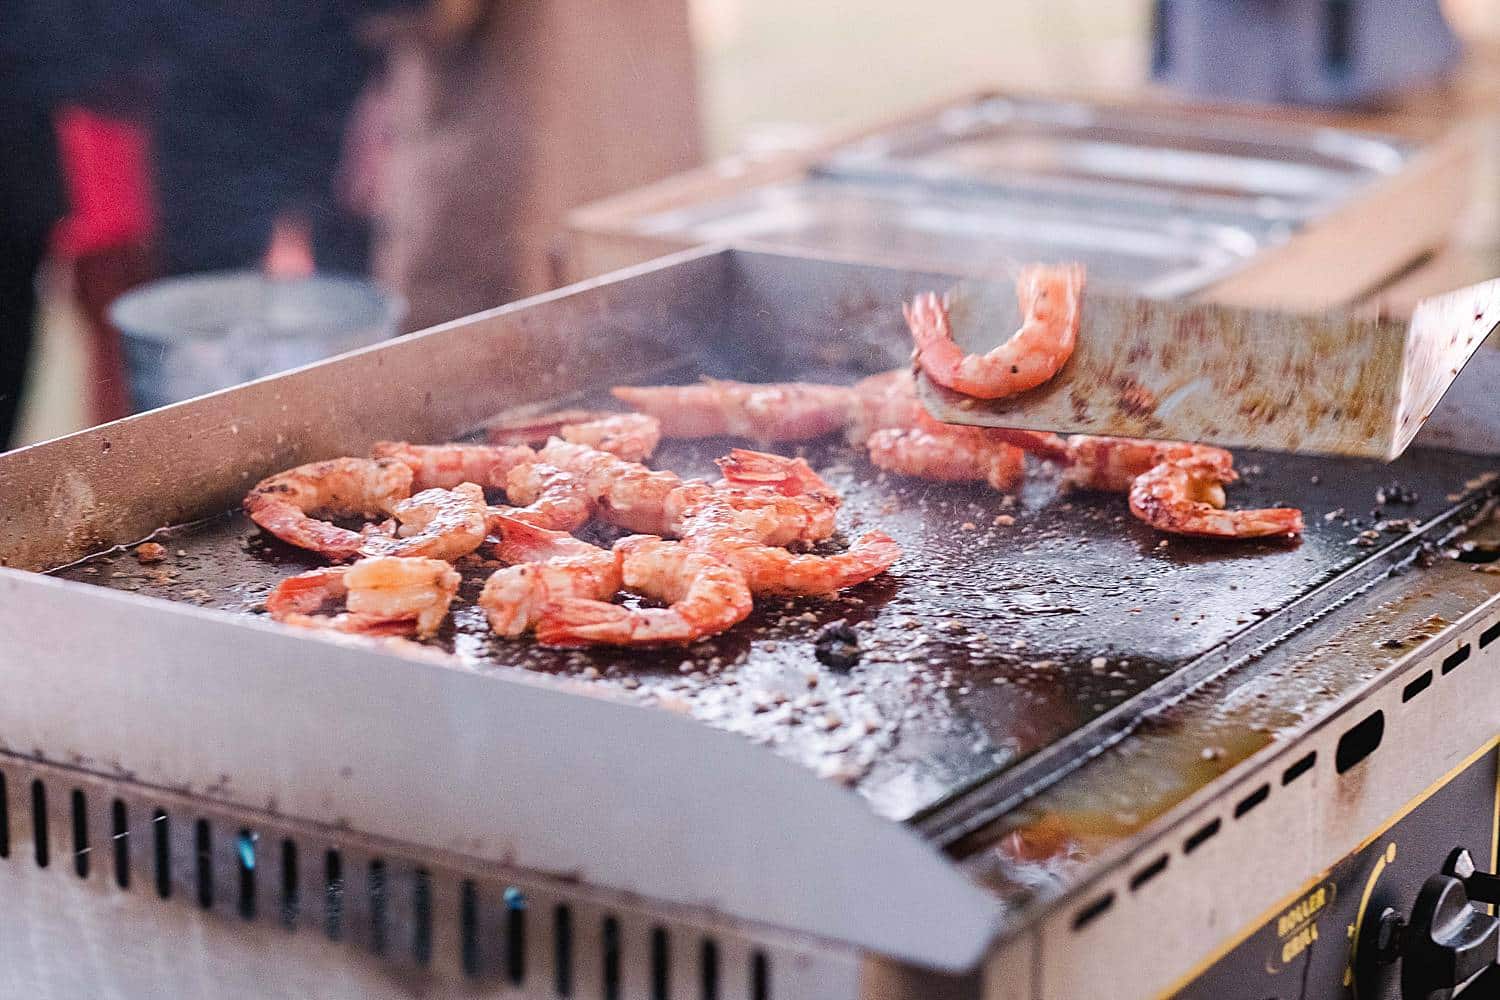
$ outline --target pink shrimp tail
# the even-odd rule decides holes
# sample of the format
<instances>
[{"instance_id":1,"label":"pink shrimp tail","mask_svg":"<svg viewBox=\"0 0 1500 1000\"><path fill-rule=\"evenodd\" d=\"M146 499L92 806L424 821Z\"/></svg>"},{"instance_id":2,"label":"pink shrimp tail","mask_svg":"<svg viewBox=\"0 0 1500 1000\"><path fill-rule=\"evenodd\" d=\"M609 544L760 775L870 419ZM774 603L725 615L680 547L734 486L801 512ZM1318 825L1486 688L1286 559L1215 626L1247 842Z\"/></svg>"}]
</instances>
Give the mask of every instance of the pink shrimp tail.
<instances>
[{"instance_id":1,"label":"pink shrimp tail","mask_svg":"<svg viewBox=\"0 0 1500 1000\"><path fill-rule=\"evenodd\" d=\"M597 644L629 644L632 638L631 613L627 608L605 602L574 598L564 598L546 607L536 625L537 640L547 646L581 646Z\"/></svg>"},{"instance_id":2,"label":"pink shrimp tail","mask_svg":"<svg viewBox=\"0 0 1500 1000\"><path fill-rule=\"evenodd\" d=\"M914 342L916 356L923 369L930 373L956 370L963 361L964 353L951 336L946 302L935 293L919 294L910 304L903 305L903 313Z\"/></svg>"},{"instance_id":3,"label":"pink shrimp tail","mask_svg":"<svg viewBox=\"0 0 1500 1000\"><path fill-rule=\"evenodd\" d=\"M793 458L745 449L735 448L725 457L715 460L726 480L732 485L745 488L768 487L787 496L797 496L831 490L829 486L803 458Z\"/></svg>"}]
</instances>

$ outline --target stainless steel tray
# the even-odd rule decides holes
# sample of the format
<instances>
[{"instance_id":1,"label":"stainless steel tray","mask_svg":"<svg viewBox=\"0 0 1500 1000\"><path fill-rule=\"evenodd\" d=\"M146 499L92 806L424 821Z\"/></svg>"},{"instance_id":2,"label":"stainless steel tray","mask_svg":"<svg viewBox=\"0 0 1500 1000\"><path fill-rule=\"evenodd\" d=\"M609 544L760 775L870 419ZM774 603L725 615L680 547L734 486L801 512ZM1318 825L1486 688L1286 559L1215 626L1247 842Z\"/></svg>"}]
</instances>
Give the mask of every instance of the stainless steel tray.
<instances>
[{"instance_id":1,"label":"stainless steel tray","mask_svg":"<svg viewBox=\"0 0 1500 1000\"><path fill-rule=\"evenodd\" d=\"M640 235L682 239L691 243L727 243L746 247L833 254L900 267L975 275L995 274L1018 262L1037 260L1082 260L1092 279L1163 298L1201 289L1237 269L1276 237L1272 228L1255 219L1176 218L1098 199L1044 200L997 191L982 194L933 191L929 186L907 182L857 181L832 177L809 177L751 189L722 199L685 206L641 218L634 226Z\"/></svg>"},{"instance_id":2,"label":"stainless steel tray","mask_svg":"<svg viewBox=\"0 0 1500 1000\"><path fill-rule=\"evenodd\" d=\"M1210 116L1201 112L1122 108L1093 104L993 97L945 111L933 119L871 137L831 156L821 172L841 178L920 180L972 192L1039 193L1064 200L1095 199L1129 204L1147 212L1251 220L1293 228L1329 212L1371 181L1400 172L1416 151L1409 145L1387 137L1328 128Z\"/></svg>"}]
</instances>

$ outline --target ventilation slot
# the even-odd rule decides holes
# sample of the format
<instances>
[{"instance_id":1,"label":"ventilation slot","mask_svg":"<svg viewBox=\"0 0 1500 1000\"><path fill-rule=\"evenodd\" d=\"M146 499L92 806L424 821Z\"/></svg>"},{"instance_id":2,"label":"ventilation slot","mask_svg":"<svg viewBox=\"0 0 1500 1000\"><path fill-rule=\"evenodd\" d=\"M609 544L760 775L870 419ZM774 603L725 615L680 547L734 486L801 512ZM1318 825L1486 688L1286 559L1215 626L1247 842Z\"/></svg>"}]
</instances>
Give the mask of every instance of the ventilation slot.
<instances>
[{"instance_id":1,"label":"ventilation slot","mask_svg":"<svg viewBox=\"0 0 1500 1000\"><path fill-rule=\"evenodd\" d=\"M1136 891L1167 869L1169 861L1169 856L1164 854L1130 878L1129 885L1131 891Z\"/></svg>"},{"instance_id":2,"label":"ventilation slot","mask_svg":"<svg viewBox=\"0 0 1500 1000\"><path fill-rule=\"evenodd\" d=\"M5 775L0 772L0 858L8 858L10 854L10 831L8 797Z\"/></svg>"},{"instance_id":3,"label":"ventilation slot","mask_svg":"<svg viewBox=\"0 0 1500 1000\"><path fill-rule=\"evenodd\" d=\"M1108 892L1083 908L1075 915L1072 926L1075 932L1080 930L1109 910L1115 901L1114 892Z\"/></svg>"},{"instance_id":4,"label":"ventilation slot","mask_svg":"<svg viewBox=\"0 0 1500 1000\"><path fill-rule=\"evenodd\" d=\"M367 874L366 886L370 910L370 942L372 950L378 955L385 955L387 948L387 876L386 863L379 858L370 862Z\"/></svg>"},{"instance_id":5,"label":"ventilation slot","mask_svg":"<svg viewBox=\"0 0 1500 1000\"><path fill-rule=\"evenodd\" d=\"M763 952L758 950L753 953L751 971L751 1000L770 1000L770 966L768 956Z\"/></svg>"},{"instance_id":6,"label":"ventilation slot","mask_svg":"<svg viewBox=\"0 0 1500 1000\"><path fill-rule=\"evenodd\" d=\"M340 939L342 932L342 914L344 887L342 859L340 853L335 848L326 851L324 869L324 933L331 941Z\"/></svg>"},{"instance_id":7,"label":"ventilation slot","mask_svg":"<svg viewBox=\"0 0 1500 1000\"><path fill-rule=\"evenodd\" d=\"M620 1000L620 966L621 962L619 922L615 917L604 919L602 928L603 948L603 1000Z\"/></svg>"},{"instance_id":8,"label":"ventilation slot","mask_svg":"<svg viewBox=\"0 0 1500 1000\"><path fill-rule=\"evenodd\" d=\"M1263 784L1248 796L1239 802L1234 809L1234 816L1237 820L1266 801L1270 794L1270 784Z\"/></svg>"},{"instance_id":9,"label":"ventilation slot","mask_svg":"<svg viewBox=\"0 0 1500 1000\"><path fill-rule=\"evenodd\" d=\"M1185 854L1191 854L1204 843L1219 833L1221 826L1221 819L1215 818L1187 838L1184 843L1183 849Z\"/></svg>"},{"instance_id":10,"label":"ventilation slot","mask_svg":"<svg viewBox=\"0 0 1500 1000\"><path fill-rule=\"evenodd\" d=\"M237 910L242 919L253 920L257 915L257 843L258 837L252 830L240 829L237 835L235 844L238 875L238 897Z\"/></svg>"},{"instance_id":11,"label":"ventilation slot","mask_svg":"<svg viewBox=\"0 0 1500 1000\"><path fill-rule=\"evenodd\" d=\"M477 931L477 894L473 880L462 880L460 891L460 941L462 969L467 976L476 976L479 970Z\"/></svg>"},{"instance_id":12,"label":"ventilation slot","mask_svg":"<svg viewBox=\"0 0 1500 1000\"><path fill-rule=\"evenodd\" d=\"M129 830L127 808L123 801L117 798L111 803L111 836L115 877L118 887L123 890L128 890L130 885L130 873Z\"/></svg>"},{"instance_id":13,"label":"ventilation slot","mask_svg":"<svg viewBox=\"0 0 1500 1000\"><path fill-rule=\"evenodd\" d=\"M170 898L172 890L170 836L170 820L166 813L159 808L153 812L152 820L154 855L154 869L155 885L158 896L163 899Z\"/></svg>"},{"instance_id":14,"label":"ventilation slot","mask_svg":"<svg viewBox=\"0 0 1500 1000\"><path fill-rule=\"evenodd\" d=\"M719 957L717 943L712 939L706 939L702 942L700 954L701 989L701 1000L719 1000Z\"/></svg>"},{"instance_id":15,"label":"ventilation slot","mask_svg":"<svg viewBox=\"0 0 1500 1000\"><path fill-rule=\"evenodd\" d=\"M294 928L299 917L300 903L300 887L298 861L298 849L296 843L289 838L282 841L281 850L281 887L280 918L282 925L289 929Z\"/></svg>"},{"instance_id":16,"label":"ventilation slot","mask_svg":"<svg viewBox=\"0 0 1500 1000\"><path fill-rule=\"evenodd\" d=\"M1284 786L1289 785L1313 769L1316 763L1317 756L1316 752L1311 752L1289 766L1283 773L1281 782Z\"/></svg>"},{"instance_id":17,"label":"ventilation slot","mask_svg":"<svg viewBox=\"0 0 1500 1000\"><path fill-rule=\"evenodd\" d=\"M424 869L418 869L415 873L415 882L413 890L413 917L415 925L412 945L414 960L422 965L430 964L432 951L432 883L430 873Z\"/></svg>"},{"instance_id":18,"label":"ventilation slot","mask_svg":"<svg viewBox=\"0 0 1500 1000\"><path fill-rule=\"evenodd\" d=\"M665 928L658 926L653 929L651 936L650 965L651 1000L668 1000L670 992L670 962L669 939Z\"/></svg>"},{"instance_id":19,"label":"ventilation slot","mask_svg":"<svg viewBox=\"0 0 1500 1000\"><path fill-rule=\"evenodd\" d=\"M214 901L213 857L210 825L206 819L197 819L194 828L194 852L196 873L197 899L199 906L204 909L211 909Z\"/></svg>"},{"instance_id":20,"label":"ventilation slot","mask_svg":"<svg viewBox=\"0 0 1500 1000\"><path fill-rule=\"evenodd\" d=\"M1470 657L1471 649L1470 644L1466 643L1443 659L1441 670L1442 674L1446 675L1465 662Z\"/></svg>"},{"instance_id":21,"label":"ventilation slot","mask_svg":"<svg viewBox=\"0 0 1500 1000\"><path fill-rule=\"evenodd\" d=\"M81 789L73 789L70 798L74 870L78 877L86 880L90 870L89 845L87 823L87 800Z\"/></svg>"},{"instance_id":22,"label":"ventilation slot","mask_svg":"<svg viewBox=\"0 0 1500 1000\"><path fill-rule=\"evenodd\" d=\"M511 983L518 986L523 983L525 975L526 931L526 913L527 903L525 895L518 887L510 886L505 889L503 896L506 914L506 976Z\"/></svg>"},{"instance_id":23,"label":"ventilation slot","mask_svg":"<svg viewBox=\"0 0 1500 1000\"><path fill-rule=\"evenodd\" d=\"M558 905L554 911L554 954L555 990L558 996L567 997L572 996L572 916L570 908L566 905Z\"/></svg>"},{"instance_id":24,"label":"ventilation slot","mask_svg":"<svg viewBox=\"0 0 1500 1000\"><path fill-rule=\"evenodd\" d=\"M1335 762L1336 770L1339 774L1343 774L1371 755L1379 746L1383 737L1384 725L1383 713L1377 710L1342 735L1337 743Z\"/></svg>"},{"instance_id":25,"label":"ventilation slot","mask_svg":"<svg viewBox=\"0 0 1500 1000\"><path fill-rule=\"evenodd\" d=\"M1428 688L1433 683L1433 673L1429 669L1415 678L1404 687L1402 695L1402 702L1405 703L1410 701Z\"/></svg>"},{"instance_id":26,"label":"ventilation slot","mask_svg":"<svg viewBox=\"0 0 1500 1000\"><path fill-rule=\"evenodd\" d=\"M48 834L47 803L46 790L40 779L34 779L31 785L31 797L33 828L34 852L36 864L43 868L47 867L50 861Z\"/></svg>"},{"instance_id":27,"label":"ventilation slot","mask_svg":"<svg viewBox=\"0 0 1500 1000\"><path fill-rule=\"evenodd\" d=\"M1496 621L1482 632L1479 639L1479 645L1482 650L1489 645L1498 637L1500 637L1500 621Z\"/></svg>"}]
</instances>

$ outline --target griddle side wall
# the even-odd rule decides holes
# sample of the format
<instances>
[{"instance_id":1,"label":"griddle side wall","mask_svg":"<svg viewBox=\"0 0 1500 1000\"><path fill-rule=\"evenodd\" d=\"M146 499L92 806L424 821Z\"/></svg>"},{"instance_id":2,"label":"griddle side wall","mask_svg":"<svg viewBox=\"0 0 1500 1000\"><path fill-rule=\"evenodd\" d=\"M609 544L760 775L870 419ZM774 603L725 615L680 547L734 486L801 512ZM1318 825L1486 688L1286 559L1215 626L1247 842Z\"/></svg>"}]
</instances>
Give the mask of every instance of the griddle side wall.
<instances>
[{"instance_id":1,"label":"griddle side wall","mask_svg":"<svg viewBox=\"0 0 1500 1000\"><path fill-rule=\"evenodd\" d=\"M309 367L140 415L0 457L0 565L37 571L63 564L104 548L136 540L161 526L203 518L237 505L246 490L263 476L296 464L344 454L364 454L375 439L443 441L470 429L497 412L562 398L690 363L706 339L712 339L722 323L727 253L699 252L685 255L674 266L642 268L484 313Z\"/></svg>"}]
</instances>

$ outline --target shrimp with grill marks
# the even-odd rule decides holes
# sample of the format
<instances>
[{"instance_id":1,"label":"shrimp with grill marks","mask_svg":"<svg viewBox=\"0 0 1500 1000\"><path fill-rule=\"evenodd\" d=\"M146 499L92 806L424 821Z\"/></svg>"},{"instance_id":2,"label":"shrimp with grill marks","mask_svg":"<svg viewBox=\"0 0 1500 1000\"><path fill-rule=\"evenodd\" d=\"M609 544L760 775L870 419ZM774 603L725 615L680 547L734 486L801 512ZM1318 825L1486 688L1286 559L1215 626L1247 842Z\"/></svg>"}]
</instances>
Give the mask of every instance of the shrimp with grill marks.
<instances>
[{"instance_id":1,"label":"shrimp with grill marks","mask_svg":"<svg viewBox=\"0 0 1500 1000\"><path fill-rule=\"evenodd\" d=\"M363 554L433 558L454 561L478 549L485 539L488 510L482 488L476 484L466 482L449 489L434 488L425 490L395 505L392 512L397 524L394 536L375 533L368 536L362 548Z\"/></svg>"},{"instance_id":2,"label":"shrimp with grill marks","mask_svg":"<svg viewBox=\"0 0 1500 1000\"><path fill-rule=\"evenodd\" d=\"M495 571L486 582L478 602L484 610L493 631L502 636L515 637L535 626L545 610L562 600L606 601L621 588L620 552L600 548L560 531L549 531L515 517L495 515L490 522L499 539L493 548L497 558L513 564Z\"/></svg>"},{"instance_id":3,"label":"shrimp with grill marks","mask_svg":"<svg viewBox=\"0 0 1500 1000\"><path fill-rule=\"evenodd\" d=\"M854 445L867 444L875 433L882 430L922 430L931 438L953 435L965 436L998 445L1010 445L1044 459L1059 460L1067 456L1066 442L1056 434L1013 428L970 427L945 424L930 416L917 398L914 376L910 370L902 369L870 377L856 384L854 390L857 399L848 428L847 439Z\"/></svg>"},{"instance_id":4,"label":"shrimp with grill marks","mask_svg":"<svg viewBox=\"0 0 1500 1000\"><path fill-rule=\"evenodd\" d=\"M667 508L668 495L685 484L675 473L653 470L591 447L554 438L537 453L538 460L550 464L579 477L587 494L604 520L629 530L660 535L669 533L670 517Z\"/></svg>"},{"instance_id":5,"label":"shrimp with grill marks","mask_svg":"<svg viewBox=\"0 0 1500 1000\"><path fill-rule=\"evenodd\" d=\"M320 513L338 517L376 518L390 515L398 503L410 496L413 480L412 469L397 460L381 459L337 458L299 466L264 479L253 488L243 501L245 511L257 525L289 544L315 551L336 562L357 558L366 536L311 516Z\"/></svg>"},{"instance_id":6,"label":"shrimp with grill marks","mask_svg":"<svg viewBox=\"0 0 1500 1000\"><path fill-rule=\"evenodd\" d=\"M1278 508L1247 510L1222 510L1225 501L1220 465L1211 459L1185 459L1164 462L1136 477L1129 490L1129 506L1135 516L1156 529L1173 534L1220 538L1246 538L1301 535L1304 526L1302 511L1292 508Z\"/></svg>"},{"instance_id":7,"label":"shrimp with grill marks","mask_svg":"<svg viewBox=\"0 0 1500 1000\"><path fill-rule=\"evenodd\" d=\"M540 445L555 436L572 443L582 444L613 454L628 461L642 461L653 454L661 438L660 423L656 418L644 413L611 413L602 411L568 410L525 421L511 421L489 426L487 433L491 442L498 442Z\"/></svg>"},{"instance_id":8,"label":"shrimp with grill marks","mask_svg":"<svg viewBox=\"0 0 1500 1000\"><path fill-rule=\"evenodd\" d=\"M1233 468L1233 454L1223 449L1206 445L1181 442L1083 435L1072 435L1067 440L1067 457L1062 482L1065 486L1074 489L1124 493L1128 491L1137 477L1164 462L1194 461L1213 465L1218 483L1231 483L1238 477Z\"/></svg>"},{"instance_id":9,"label":"shrimp with grill marks","mask_svg":"<svg viewBox=\"0 0 1500 1000\"><path fill-rule=\"evenodd\" d=\"M794 541L813 543L830 537L836 529L836 515L842 504L841 496L813 470L806 460L734 448L728 456L715 460L725 478L716 487L719 496L741 516L768 518L765 540L770 544L789 544ZM699 502L698 498L684 498L676 500L675 506L683 511ZM675 533L682 533L681 516L674 521Z\"/></svg>"},{"instance_id":10,"label":"shrimp with grill marks","mask_svg":"<svg viewBox=\"0 0 1500 1000\"><path fill-rule=\"evenodd\" d=\"M443 622L460 583L460 575L445 561L424 558L374 557L360 560L351 565L317 569L282 580L267 598L266 607L273 619L287 624L374 635L414 635L425 638L434 635ZM343 598L347 611L331 615L320 613L325 605Z\"/></svg>"},{"instance_id":11,"label":"shrimp with grill marks","mask_svg":"<svg viewBox=\"0 0 1500 1000\"><path fill-rule=\"evenodd\" d=\"M985 481L996 490L1003 491L1015 485L1024 474L1024 453L1012 445L990 441L982 434L969 434L953 429L945 433L921 429L883 429L871 435L867 443L872 463L885 470L912 477L942 481Z\"/></svg>"},{"instance_id":12,"label":"shrimp with grill marks","mask_svg":"<svg viewBox=\"0 0 1500 1000\"><path fill-rule=\"evenodd\" d=\"M413 474L412 488L418 491L435 488L450 489L466 482L487 486L502 486L509 471L516 466L535 460L534 451L523 445L501 445L452 443L433 445L420 445L403 442L381 441L373 446L372 453L376 459L394 459L408 466Z\"/></svg>"},{"instance_id":13,"label":"shrimp with grill marks","mask_svg":"<svg viewBox=\"0 0 1500 1000\"><path fill-rule=\"evenodd\" d=\"M847 423L854 400L854 391L847 387L810 383L749 383L705 378L701 383L684 386L622 386L612 389L614 395L633 409L657 418L662 435L671 438L694 438L732 436L767 442L808 440L835 432Z\"/></svg>"},{"instance_id":14,"label":"shrimp with grill marks","mask_svg":"<svg viewBox=\"0 0 1500 1000\"><path fill-rule=\"evenodd\" d=\"M622 582L627 589L664 603L667 607L630 608L597 600L565 599L545 608L537 625L537 639L548 645L680 645L723 632L746 618L752 609L751 595L743 574L711 557L677 542L664 541L652 536L632 536L615 544L621 555Z\"/></svg>"},{"instance_id":15,"label":"shrimp with grill marks","mask_svg":"<svg viewBox=\"0 0 1500 1000\"><path fill-rule=\"evenodd\" d=\"M535 462L513 468L505 480L506 499L516 507L510 508L491 508L491 512L526 521L543 529L561 531L573 531L583 526L593 514L594 505L582 480L578 475L544 462Z\"/></svg>"},{"instance_id":16,"label":"shrimp with grill marks","mask_svg":"<svg viewBox=\"0 0 1500 1000\"><path fill-rule=\"evenodd\" d=\"M968 354L952 339L948 303L932 293L919 296L903 310L915 343L917 362L933 381L963 394L984 399L1001 398L1028 390L1052 378L1073 353L1078 332L1085 269L1079 264L1054 267L1036 265L1023 269L1015 285L1022 323L1014 335L985 354Z\"/></svg>"},{"instance_id":17,"label":"shrimp with grill marks","mask_svg":"<svg viewBox=\"0 0 1500 1000\"><path fill-rule=\"evenodd\" d=\"M720 533L710 531L685 535L683 541L693 549L704 552L742 572L753 595L820 595L833 593L862 583L888 570L901 556L901 548L891 537L880 531L871 531L860 537L844 552L828 556L793 553L784 548L764 544L753 537L733 530Z\"/></svg>"}]
</instances>

